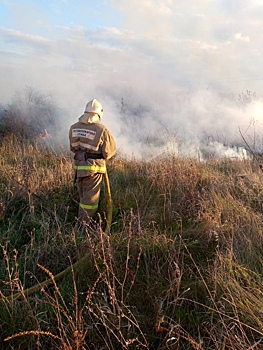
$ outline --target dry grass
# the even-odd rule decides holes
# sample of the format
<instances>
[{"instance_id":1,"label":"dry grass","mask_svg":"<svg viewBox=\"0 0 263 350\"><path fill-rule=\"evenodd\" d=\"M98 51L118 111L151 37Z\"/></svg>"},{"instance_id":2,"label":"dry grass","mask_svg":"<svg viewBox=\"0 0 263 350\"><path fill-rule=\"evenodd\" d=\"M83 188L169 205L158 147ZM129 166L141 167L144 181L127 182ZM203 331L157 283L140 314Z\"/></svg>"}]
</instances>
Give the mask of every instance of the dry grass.
<instances>
[{"instance_id":1,"label":"dry grass","mask_svg":"<svg viewBox=\"0 0 263 350\"><path fill-rule=\"evenodd\" d=\"M1 184L0 191L0 238L2 262L0 266L1 300L0 324L1 330L0 343L3 349L197 349L213 350L240 349L261 349L263 336L262 306L262 251L263 247L262 204L263 185L261 179L261 171L250 161L213 160L203 163L193 159L160 158L144 162L117 157L109 163L108 169L114 206L111 234L106 236L103 231L106 207L105 198L102 192L97 230L93 232L74 229L74 222L77 211L77 192L73 184L71 157L65 150L52 147L52 141L22 141L11 136L2 140L0 155ZM25 289L39 284L47 278L51 278L51 284L28 296ZM71 266L69 272L62 280L56 281L56 274ZM17 301L15 296L18 291L23 296Z\"/></svg>"}]
</instances>

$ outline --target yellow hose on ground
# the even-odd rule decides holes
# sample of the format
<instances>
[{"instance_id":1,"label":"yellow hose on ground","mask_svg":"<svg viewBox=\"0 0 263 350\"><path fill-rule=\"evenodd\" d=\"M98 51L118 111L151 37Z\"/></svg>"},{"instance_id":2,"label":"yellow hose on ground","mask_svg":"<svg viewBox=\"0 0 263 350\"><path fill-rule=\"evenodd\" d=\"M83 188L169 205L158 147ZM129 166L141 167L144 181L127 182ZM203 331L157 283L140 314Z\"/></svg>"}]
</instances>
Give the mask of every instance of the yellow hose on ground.
<instances>
[{"instance_id":1,"label":"yellow hose on ground","mask_svg":"<svg viewBox=\"0 0 263 350\"><path fill-rule=\"evenodd\" d=\"M75 271L79 269L86 260L90 258L90 254L87 254L77 261L71 266L70 266L56 275L54 277L42 282L23 291L10 296L5 298L8 300L19 300L27 297L32 295L49 286L60 280L71 271L73 270ZM107 206L106 225L105 233L109 235L112 221L112 200L108 175L106 170L104 174L104 178L106 197Z\"/></svg>"},{"instance_id":2,"label":"yellow hose on ground","mask_svg":"<svg viewBox=\"0 0 263 350\"><path fill-rule=\"evenodd\" d=\"M104 174L104 180L106 197L107 207L106 226L105 233L109 235L110 231L112 220L112 207L113 209L112 198L111 193L109 180L107 170L106 171Z\"/></svg>"}]
</instances>

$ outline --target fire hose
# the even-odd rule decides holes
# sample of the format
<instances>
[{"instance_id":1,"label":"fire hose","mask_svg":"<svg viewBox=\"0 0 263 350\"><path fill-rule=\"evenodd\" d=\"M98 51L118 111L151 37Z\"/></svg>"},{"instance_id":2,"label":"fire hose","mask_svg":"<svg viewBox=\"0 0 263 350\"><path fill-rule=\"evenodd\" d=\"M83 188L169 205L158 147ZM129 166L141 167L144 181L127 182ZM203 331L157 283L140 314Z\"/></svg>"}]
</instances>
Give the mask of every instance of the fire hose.
<instances>
[{"instance_id":1,"label":"fire hose","mask_svg":"<svg viewBox=\"0 0 263 350\"><path fill-rule=\"evenodd\" d=\"M5 298L8 300L19 300L27 297L32 295L49 286L60 280L69 273L73 271L77 271L90 256L90 254L86 254L72 265L67 268L51 278L27 289L12 295ZM110 235L110 231L112 219L112 200L109 180L107 170L104 174L105 193L107 206L106 220L106 224L105 233Z\"/></svg>"}]
</instances>

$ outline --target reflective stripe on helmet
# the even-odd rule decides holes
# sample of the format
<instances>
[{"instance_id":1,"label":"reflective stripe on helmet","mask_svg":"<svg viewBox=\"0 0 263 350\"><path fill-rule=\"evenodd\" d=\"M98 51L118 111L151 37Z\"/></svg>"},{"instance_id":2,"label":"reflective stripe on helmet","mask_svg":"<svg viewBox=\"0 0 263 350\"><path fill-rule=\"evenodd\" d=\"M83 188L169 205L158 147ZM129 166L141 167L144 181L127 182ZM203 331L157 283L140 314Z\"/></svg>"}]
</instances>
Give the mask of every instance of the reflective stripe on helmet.
<instances>
[{"instance_id":1,"label":"reflective stripe on helmet","mask_svg":"<svg viewBox=\"0 0 263 350\"><path fill-rule=\"evenodd\" d=\"M89 205L81 203L79 203L80 207L84 209L91 209L89 210L97 209L98 208L98 204L96 205Z\"/></svg>"},{"instance_id":2,"label":"reflective stripe on helmet","mask_svg":"<svg viewBox=\"0 0 263 350\"><path fill-rule=\"evenodd\" d=\"M91 165L79 165L81 166L74 165L74 169L77 170L86 170L98 172L104 172L102 173L106 172L106 167L94 165L90 166Z\"/></svg>"}]
</instances>

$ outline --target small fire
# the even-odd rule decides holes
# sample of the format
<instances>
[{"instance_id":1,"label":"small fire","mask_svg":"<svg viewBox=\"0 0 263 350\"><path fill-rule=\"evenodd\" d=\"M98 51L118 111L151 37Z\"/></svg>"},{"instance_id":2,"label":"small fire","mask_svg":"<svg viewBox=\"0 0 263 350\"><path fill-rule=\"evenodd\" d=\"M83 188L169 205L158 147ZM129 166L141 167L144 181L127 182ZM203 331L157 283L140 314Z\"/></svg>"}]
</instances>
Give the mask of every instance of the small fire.
<instances>
[{"instance_id":1,"label":"small fire","mask_svg":"<svg viewBox=\"0 0 263 350\"><path fill-rule=\"evenodd\" d=\"M44 129L44 134L42 133L39 134L39 137L42 138L46 139L47 138L51 138L52 137L51 134L48 133L47 129Z\"/></svg>"}]
</instances>

